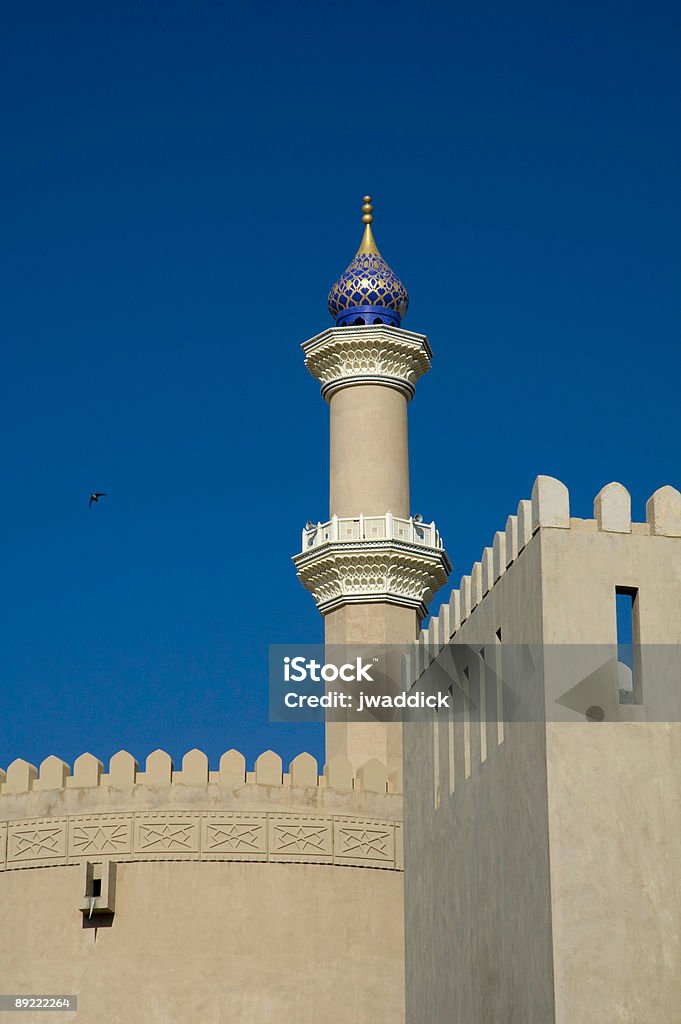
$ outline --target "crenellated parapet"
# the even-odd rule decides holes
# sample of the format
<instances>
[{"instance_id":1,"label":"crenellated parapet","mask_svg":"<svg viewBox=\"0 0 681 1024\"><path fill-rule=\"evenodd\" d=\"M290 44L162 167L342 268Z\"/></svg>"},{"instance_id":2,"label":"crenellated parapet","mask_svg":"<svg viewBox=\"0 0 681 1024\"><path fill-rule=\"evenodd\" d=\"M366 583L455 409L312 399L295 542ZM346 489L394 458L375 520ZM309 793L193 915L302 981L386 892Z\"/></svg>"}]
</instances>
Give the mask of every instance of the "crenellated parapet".
<instances>
[{"instance_id":1,"label":"crenellated parapet","mask_svg":"<svg viewBox=\"0 0 681 1024\"><path fill-rule=\"evenodd\" d=\"M0 870L67 865L106 858L118 861L173 860L227 860L284 861L401 869L401 778L389 776L384 765L372 758L354 772L346 757L332 758L320 775L315 758L304 752L292 760L285 772L280 756L269 750L257 757L253 771L247 771L244 755L233 749L222 755L217 771L211 771L205 753L195 749L186 754L178 771L166 751L158 750L150 754L142 772L133 756L122 750L112 757L106 772L101 761L88 752L77 758L72 768L55 756L47 757L38 768L19 758L0 777Z\"/></svg>"},{"instance_id":2,"label":"crenellated parapet","mask_svg":"<svg viewBox=\"0 0 681 1024\"><path fill-rule=\"evenodd\" d=\"M382 794L401 794L401 778L394 775L388 776L385 766L376 759L371 759L355 771L347 758L337 756L324 766L323 774L319 774L317 761L311 754L304 752L295 757L284 773L282 759L270 749L256 759L253 771L246 771L246 758L239 751L232 749L221 755L218 771L210 771L207 755L196 748L184 755L181 769L176 769L169 754L162 750L156 750L147 757L144 771L140 771L138 763L131 753L121 750L111 758L108 772L104 771L104 764L89 752L81 755L74 761L73 772L67 763L52 755L44 759L39 768L20 758L12 762L6 772L0 769L0 797L29 793L59 790L85 790L95 788L127 789L132 786L174 786L197 787L217 786L227 791L250 785L289 789L335 790L340 793L359 792Z\"/></svg>"},{"instance_id":3,"label":"crenellated parapet","mask_svg":"<svg viewBox=\"0 0 681 1024\"><path fill-rule=\"evenodd\" d=\"M563 483L553 477L539 476L535 481L530 499L520 500L516 513L508 517L504 529L496 533L490 546L485 548L480 559L460 581L458 588L452 591L449 602L442 605L438 616L434 616L420 634L406 670L409 681L417 678L438 653L458 632L510 568L523 554L533 537L543 530L577 531L581 533L630 535L634 537L681 537L681 493L669 485L658 488L647 501L645 522L632 522L630 493L620 483L612 482L603 487L594 500L593 519L584 519L571 516L569 491Z\"/></svg>"}]
</instances>

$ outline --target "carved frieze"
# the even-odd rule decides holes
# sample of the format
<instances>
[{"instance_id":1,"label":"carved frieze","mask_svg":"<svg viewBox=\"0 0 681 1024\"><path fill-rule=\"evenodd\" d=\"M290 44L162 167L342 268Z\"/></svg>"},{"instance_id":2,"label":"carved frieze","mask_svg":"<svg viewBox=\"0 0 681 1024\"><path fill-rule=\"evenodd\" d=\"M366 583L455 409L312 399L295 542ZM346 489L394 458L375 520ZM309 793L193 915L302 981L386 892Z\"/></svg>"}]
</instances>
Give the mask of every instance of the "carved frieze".
<instances>
[{"instance_id":1,"label":"carved frieze","mask_svg":"<svg viewBox=\"0 0 681 1024\"><path fill-rule=\"evenodd\" d=\"M402 870L400 847L396 842L396 830L400 831L401 823L352 816L310 813L191 811L176 810L159 812L137 811L29 819L0 823L0 870L56 866L105 860L118 861L202 860L211 861L259 861L347 865Z\"/></svg>"},{"instance_id":2,"label":"carved frieze","mask_svg":"<svg viewBox=\"0 0 681 1024\"><path fill-rule=\"evenodd\" d=\"M216 812L202 817L201 857L207 860L267 860L267 815L263 813L246 814Z\"/></svg>"},{"instance_id":3,"label":"carved frieze","mask_svg":"<svg viewBox=\"0 0 681 1024\"><path fill-rule=\"evenodd\" d=\"M67 817L35 819L8 822L7 857L7 869L62 864L67 863Z\"/></svg>"},{"instance_id":4,"label":"carved frieze","mask_svg":"<svg viewBox=\"0 0 681 1024\"><path fill-rule=\"evenodd\" d=\"M378 866L385 864L393 865L395 860L394 823L346 819L335 823L335 847L337 861L360 866Z\"/></svg>"},{"instance_id":5,"label":"carved frieze","mask_svg":"<svg viewBox=\"0 0 681 1024\"><path fill-rule=\"evenodd\" d=\"M270 816L269 857L271 861L292 861L333 862L333 817L314 817L280 814Z\"/></svg>"},{"instance_id":6,"label":"carved frieze","mask_svg":"<svg viewBox=\"0 0 681 1024\"><path fill-rule=\"evenodd\" d=\"M168 812L144 812L135 816L135 844L134 848L136 859L154 860L159 859L199 859L199 830L200 815L196 813Z\"/></svg>"},{"instance_id":7,"label":"carved frieze","mask_svg":"<svg viewBox=\"0 0 681 1024\"><path fill-rule=\"evenodd\" d=\"M132 851L133 813L124 813L120 814L109 814L76 816L69 818L69 858L87 857L93 859L99 856L120 858L129 855Z\"/></svg>"}]
</instances>

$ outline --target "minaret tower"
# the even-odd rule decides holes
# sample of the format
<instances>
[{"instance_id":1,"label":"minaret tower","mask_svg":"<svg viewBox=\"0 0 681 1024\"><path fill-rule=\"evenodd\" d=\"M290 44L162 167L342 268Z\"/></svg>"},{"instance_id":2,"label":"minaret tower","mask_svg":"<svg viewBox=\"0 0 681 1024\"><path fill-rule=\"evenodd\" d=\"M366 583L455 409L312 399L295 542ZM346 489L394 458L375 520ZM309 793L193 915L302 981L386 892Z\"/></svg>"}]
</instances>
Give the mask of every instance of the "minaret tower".
<instances>
[{"instance_id":1,"label":"minaret tower","mask_svg":"<svg viewBox=\"0 0 681 1024\"><path fill-rule=\"evenodd\" d=\"M410 509L408 434L408 403L414 397L416 381L430 369L432 353L426 337L400 328L409 300L405 287L379 253L372 231L373 209L370 196L364 196L363 214L364 234L356 256L329 292L328 306L336 325L302 344L307 369L321 382L321 394L330 406L330 518L326 523L309 524L303 532L303 551L293 559L302 583L313 595L324 620L326 645L407 645L415 639L430 598L445 582L451 568L434 523L426 523ZM327 723L327 759L342 753L357 766L375 756L393 770L401 765L401 727L378 722L331 723Z\"/></svg>"}]
</instances>

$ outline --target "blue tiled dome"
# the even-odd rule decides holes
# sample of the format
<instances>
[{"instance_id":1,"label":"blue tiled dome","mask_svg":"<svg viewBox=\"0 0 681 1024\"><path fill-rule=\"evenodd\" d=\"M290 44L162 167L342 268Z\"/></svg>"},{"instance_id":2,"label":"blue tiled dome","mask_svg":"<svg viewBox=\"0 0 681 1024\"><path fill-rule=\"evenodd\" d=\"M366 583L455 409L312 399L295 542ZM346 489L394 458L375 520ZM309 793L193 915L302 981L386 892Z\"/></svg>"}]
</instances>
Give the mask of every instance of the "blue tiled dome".
<instances>
[{"instance_id":1,"label":"blue tiled dome","mask_svg":"<svg viewBox=\"0 0 681 1024\"><path fill-rule=\"evenodd\" d=\"M345 271L332 287L328 297L328 308L338 326L382 323L399 327L408 306L409 298L405 287L381 256L377 248L371 228L372 209L369 196L364 197L363 220L366 226L363 239L357 254Z\"/></svg>"}]
</instances>

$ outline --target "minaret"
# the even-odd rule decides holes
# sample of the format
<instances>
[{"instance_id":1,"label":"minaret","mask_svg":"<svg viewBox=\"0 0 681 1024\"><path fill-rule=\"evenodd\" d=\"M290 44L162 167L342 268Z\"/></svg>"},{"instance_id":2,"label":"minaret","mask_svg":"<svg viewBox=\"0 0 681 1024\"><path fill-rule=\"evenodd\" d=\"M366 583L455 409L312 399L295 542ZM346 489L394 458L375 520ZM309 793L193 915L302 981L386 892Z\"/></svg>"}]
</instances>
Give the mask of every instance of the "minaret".
<instances>
[{"instance_id":1,"label":"minaret","mask_svg":"<svg viewBox=\"0 0 681 1024\"><path fill-rule=\"evenodd\" d=\"M356 256L329 292L328 305L336 325L302 344L307 369L321 382L321 394L330 406L330 519L303 530L303 551L293 559L302 583L313 595L325 622L326 645L407 645L415 639L427 608L426 601L444 584L451 568L434 523L424 523L421 516L411 514L409 489L408 404L414 395L416 381L430 368L432 353L426 337L400 328L409 300L405 287L380 255L373 236L371 196L364 196L363 214L364 234ZM393 770L401 766L401 727L378 722L326 723L327 760L340 753L348 757L356 767L375 756Z\"/></svg>"}]
</instances>

